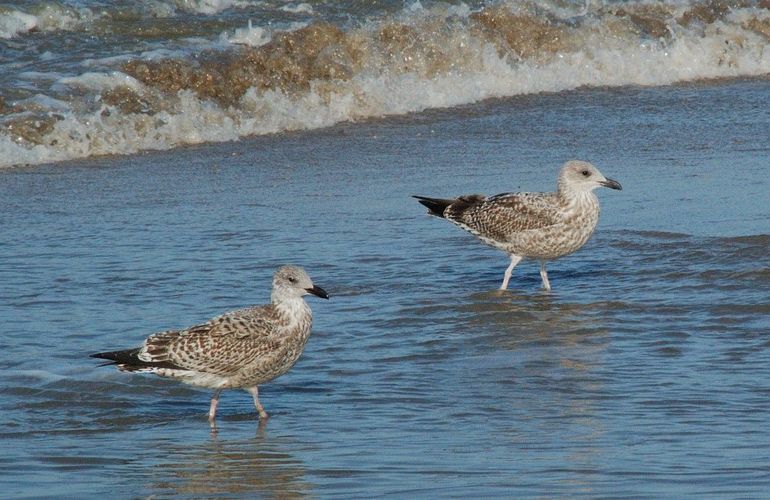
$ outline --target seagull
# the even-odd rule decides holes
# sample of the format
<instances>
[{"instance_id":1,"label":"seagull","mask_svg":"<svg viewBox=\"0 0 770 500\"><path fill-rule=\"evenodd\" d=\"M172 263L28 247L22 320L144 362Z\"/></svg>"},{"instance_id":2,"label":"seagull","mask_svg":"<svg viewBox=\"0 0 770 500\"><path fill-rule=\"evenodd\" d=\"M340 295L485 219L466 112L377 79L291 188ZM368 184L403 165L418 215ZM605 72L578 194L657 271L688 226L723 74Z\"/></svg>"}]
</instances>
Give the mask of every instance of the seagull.
<instances>
[{"instance_id":1,"label":"seagull","mask_svg":"<svg viewBox=\"0 0 770 500\"><path fill-rule=\"evenodd\" d=\"M180 330L163 331L149 336L139 348L91 354L92 357L110 360L106 365L116 365L119 371L153 373L163 377L174 378L191 385L215 389L208 415L209 424L215 429L215 417L220 394L224 389L243 388L251 394L260 419L264 422L268 415L258 398L258 386L288 372L301 355L311 332L312 312L302 296L312 294L328 300L328 295L322 288L315 286L306 272L298 266L284 266L275 271L270 304L250 307L230 312L214 318L205 323Z\"/></svg>"},{"instance_id":2,"label":"seagull","mask_svg":"<svg viewBox=\"0 0 770 500\"><path fill-rule=\"evenodd\" d=\"M564 163L558 176L557 191L552 193L504 193L489 197L480 194L466 195L451 199L444 199L414 196L420 203L427 207L430 215L444 218L475 235L483 242L510 255L511 262L504 274L501 290L507 289L513 268L524 258L539 259L543 288L547 291L551 290L546 268L546 262L572 253L581 248L589 239L597 225L600 209L598 200L593 191L596 187L606 187L617 190L623 189L618 182L607 178L589 162L573 160Z\"/></svg>"}]
</instances>

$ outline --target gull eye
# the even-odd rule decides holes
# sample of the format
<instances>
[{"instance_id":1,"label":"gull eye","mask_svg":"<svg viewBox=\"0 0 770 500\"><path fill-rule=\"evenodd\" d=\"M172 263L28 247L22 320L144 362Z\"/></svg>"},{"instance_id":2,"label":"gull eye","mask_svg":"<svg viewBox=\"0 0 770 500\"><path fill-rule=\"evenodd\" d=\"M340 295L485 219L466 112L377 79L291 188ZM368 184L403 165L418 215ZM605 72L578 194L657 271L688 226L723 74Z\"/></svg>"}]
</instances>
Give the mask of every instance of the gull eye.
<instances>
[{"instance_id":1,"label":"gull eye","mask_svg":"<svg viewBox=\"0 0 770 500\"><path fill-rule=\"evenodd\" d=\"M585 177L589 177L590 175L590 171L588 170L584 170L580 173Z\"/></svg>"},{"instance_id":2,"label":"gull eye","mask_svg":"<svg viewBox=\"0 0 770 500\"><path fill-rule=\"evenodd\" d=\"M297 278L293 277L289 277L288 280L290 283L295 284L297 283Z\"/></svg>"}]
</instances>

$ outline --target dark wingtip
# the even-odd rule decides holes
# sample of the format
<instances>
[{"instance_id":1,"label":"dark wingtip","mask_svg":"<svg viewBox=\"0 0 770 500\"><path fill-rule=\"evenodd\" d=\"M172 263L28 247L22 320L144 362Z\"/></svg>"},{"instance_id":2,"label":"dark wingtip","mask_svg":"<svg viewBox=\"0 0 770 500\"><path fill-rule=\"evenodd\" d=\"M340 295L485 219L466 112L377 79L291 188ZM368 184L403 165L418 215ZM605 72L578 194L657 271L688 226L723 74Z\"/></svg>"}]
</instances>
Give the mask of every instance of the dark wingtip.
<instances>
[{"instance_id":1,"label":"dark wingtip","mask_svg":"<svg viewBox=\"0 0 770 500\"><path fill-rule=\"evenodd\" d=\"M103 359L109 360L107 362L96 365L99 367L116 365L118 362L116 358L116 352L101 352L99 353L94 353L87 355L92 358Z\"/></svg>"},{"instance_id":2,"label":"dark wingtip","mask_svg":"<svg viewBox=\"0 0 770 500\"><path fill-rule=\"evenodd\" d=\"M113 364L131 364L139 361L137 357L138 349L130 349L126 350L104 352L89 354L89 357L109 360Z\"/></svg>"},{"instance_id":3,"label":"dark wingtip","mask_svg":"<svg viewBox=\"0 0 770 500\"><path fill-rule=\"evenodd\" d=\"M135 348L127 350L104 352L89 354L89 357L110 360L106 363L101 364L98 366L117 365L121 371L135 371L150 367L176 369L183 369L183 368L169 361L146 361L139 358L138 355L142 348Z\"/></svg>"},{"instance_id":4,"label":"dark wingtip","mask_svg":"<svg viewBox=\"0 0 770 500\"><path fill-rule=\"evenodd\" d=\"M95 358L106 359L114 360L115 358L114 359L115 352L101 352L99 353L95 353L89 354L89 357Z\"/></svg>"},{"instance_id":5,"label":"dark wingtip","mask_svg":"<svg viewBox=\"0 0 770 500\"><path fill-rule=\"evenodd\" d=\"M449 200L434 198L427 197L416 195L412 195L413 198L417 199L419 203L428 208L429 214L439 217L444 217L444 209L456 200Z\"/></svg>"}]
</instances>

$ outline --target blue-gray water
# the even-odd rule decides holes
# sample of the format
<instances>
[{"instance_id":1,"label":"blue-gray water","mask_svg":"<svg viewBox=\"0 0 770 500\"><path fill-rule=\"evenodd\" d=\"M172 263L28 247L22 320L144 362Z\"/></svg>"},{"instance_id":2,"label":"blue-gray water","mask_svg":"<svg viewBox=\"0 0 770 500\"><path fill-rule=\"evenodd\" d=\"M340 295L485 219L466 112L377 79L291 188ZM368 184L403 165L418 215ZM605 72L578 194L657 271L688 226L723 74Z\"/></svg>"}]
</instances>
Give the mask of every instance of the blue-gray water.
<instances>
[{"instance_id":1,"label":"blue-gray water","mask_svg":"<svg viewBox=\"0 0 770 500\"><path fill-rule=\"evenodd\" d=\"M585 497L763 497L770 488L770 201L770 81L761 79L653 88L590 89L489 101L461 108L149 154L0 170L0 356L3 423L0 432L0 490L5 497L221 498L426 496ZM332 300L312 300L315 330L300 361L289 374L262 387L261 400L272 417L259 429L249 394L227 390L220 401L219 432L212 437L206 419L210 393L158 378L120 373L87 357L89 352L135 346L150 332L191 325L228 310L268 300L271 274L280 263L302 264ZM623 191L599 190L603 213L595 236L580 252L549 265L553 294L541 292L537 263L525 262L516 267L509 292L496 292L508 259L447 222L429 217L410 196L553 189L558 165L570 158L588 159L623 184Z\"/></svg>"}]
</instances>

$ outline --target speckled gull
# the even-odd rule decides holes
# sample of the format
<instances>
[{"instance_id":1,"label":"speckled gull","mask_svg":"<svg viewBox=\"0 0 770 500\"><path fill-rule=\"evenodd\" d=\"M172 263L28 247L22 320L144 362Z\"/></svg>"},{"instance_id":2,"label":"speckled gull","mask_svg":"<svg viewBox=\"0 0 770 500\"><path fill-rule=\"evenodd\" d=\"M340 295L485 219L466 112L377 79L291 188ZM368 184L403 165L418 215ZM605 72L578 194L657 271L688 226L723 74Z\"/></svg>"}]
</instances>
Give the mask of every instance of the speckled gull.
<instances>
[{"instance_id":1,"label":"speckled gull","mask_svg":"<svg viewBox=\"0 0 770 500\"><path fill-rule=\"evenodd\" d=\"M454 199L442 199L414 196L418 201L429 209L429 214L446 219L477 236L482 242L509 253L511 261L504 274L501 290L507 289L513 268L524 258L538 259L541 263L540 272L544 290L551 290L546 268L546 262L572 253L581 248L589 239L597 225L600 209L598 200L592 190L602 186L618 190L623 189L619 183L606 177L589 162L573 160L564 164L558 176L557 191L553 193L504 193L489 197L478 194L461 196Z\"/></svg>"},{"instance_id":2,"label":"speckled gull","mask_svg":"<svg viewBox=\"0 0 770 500\"><path fill-rule=\"evenodd\" d=\"M107 359L121 371L153 373L163 377L174 378L188 384L214 389L208 417L213 428L220 394L224 389L243 388L251 394L260 418L265 420L268 416L258 397L258 386L286 373L300 357L311 332L312 312L302 296L311 294L328 299L327 292L313 284L309 276L301 267L283 266L275 272L270 304L241 309L218 316L203 324L180 330L173 330L152 334L139 348L92 354L92 357Z\"/></svg>"}]
</instances>

